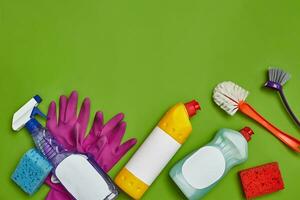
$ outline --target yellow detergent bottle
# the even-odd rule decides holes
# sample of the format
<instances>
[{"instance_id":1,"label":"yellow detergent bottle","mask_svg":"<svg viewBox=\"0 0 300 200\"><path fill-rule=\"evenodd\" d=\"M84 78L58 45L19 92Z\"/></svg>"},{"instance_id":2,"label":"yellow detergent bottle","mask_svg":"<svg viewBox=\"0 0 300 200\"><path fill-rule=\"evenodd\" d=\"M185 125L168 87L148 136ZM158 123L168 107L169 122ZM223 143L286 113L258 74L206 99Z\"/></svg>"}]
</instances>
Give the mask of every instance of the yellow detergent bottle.
<instances>
[{"instance_id":1,"label":"yellow detergent bottle","mask_svg":"<svg viewBox=\"0 0 300 200\"><path fill-rule=\"evenodd\" d=\"M192 127L189 119L200 109L200 104L194 100L185 104L179 103L172 107L163 117L158 124L140 147L126 165L115 178L115 182L122 190L135 199L140 199L145 192L173 156L188 137L192 131Z\"/></svg>"}]
</instances>

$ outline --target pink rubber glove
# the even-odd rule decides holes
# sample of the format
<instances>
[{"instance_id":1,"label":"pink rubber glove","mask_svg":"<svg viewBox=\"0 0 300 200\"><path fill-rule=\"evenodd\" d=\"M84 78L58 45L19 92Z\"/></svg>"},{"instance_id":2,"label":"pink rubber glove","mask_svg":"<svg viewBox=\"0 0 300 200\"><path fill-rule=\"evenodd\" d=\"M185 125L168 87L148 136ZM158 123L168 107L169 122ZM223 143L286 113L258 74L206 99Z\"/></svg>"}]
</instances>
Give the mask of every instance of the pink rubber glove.
<instances>
[{"instance_id":1,"label":"pink rubber glove","mask_svg":"<svg viewBox=\"0 0 300 200\"><path fill-rule=\"evenodd\" d=\"M76 150L76 141L74 135L74 128L76 123L80 124L81 129L80 131L85 133L88 123L90 112L90 102L89 98L85 98L82 104L80 112L77 118L77 113L78 95L76 91L73 91L70 95L69 99L64 95L60 97L59 104L59 116L57 121L56 108L56 103L53 101L50 103L48 111L48 118L46 126L57 140L68 150Z\"/></svg>"},{"instance_id":2,"label":"pink rubber glove","mask_svg":"<svg viewBox=\"0 0 300 200\"><path fill-rule=\"evenodd\" d=\"M84 148L84 152L88 152L95 156L94 158L101 168L106 172L108 172L126 153L130 149L136 144L136 139L131 139L127 141L121 145L121 142L126 130L126 124L123 120L124 118L124 114L120 113L115 116L111 119L103 126L103 116L102 112L97 112L95 116L94 122L94 126L92 127L90 132L88 136L84 139L83 143L79 142L79 146L81 146ZM78 138L82 138L82 135ZM83 139L79 139L80 142Z\"/></svg>"},{"instance_id":3,"label":"pink rubber glove","mask_svg":"<svg viewBox=\"0 0 300 200\"><path fill-rule=\"evenodd\" d=\"M77 119L77 112L78 96L77 92L72 92L69 98L62 96L60 97L59 116L58 122L56 115L56 106L55 102L51 102L48 112L48 116L47 127L60 143L68 150L74 150L92 155L94 159L105 172L107 172L136 144L136 139L131 139L122 144L121 141L124 135L126 127L126 123L122 121L124 117L123 113L118 114L105 124L103 123L104 119L102 112L97 112L91 129L88 135L85 138L85 135L89 119L90 111L90 101L86 98L83 102L80 112ZM46 182L51 188L51 189L47 196L46 200L67 200L72 198L59 183L53 183L48 176Z\"/></svg>"}]
</instances>

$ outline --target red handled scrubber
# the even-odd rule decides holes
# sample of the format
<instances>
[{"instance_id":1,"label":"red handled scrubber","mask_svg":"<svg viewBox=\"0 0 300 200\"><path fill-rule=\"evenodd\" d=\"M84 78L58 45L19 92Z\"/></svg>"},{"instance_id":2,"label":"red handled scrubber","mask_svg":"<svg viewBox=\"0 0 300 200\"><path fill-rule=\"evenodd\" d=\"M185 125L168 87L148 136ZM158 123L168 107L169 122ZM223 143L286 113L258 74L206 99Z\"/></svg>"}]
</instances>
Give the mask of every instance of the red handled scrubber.
<instances>
[{"instance_id":1,"label":"red handled scrubber","mask_svg":"<svg viewBox=\"0 0 300 200\"><path fill-rule=\"evenodd\" d=\"M240 171L239 175L241 180L244 192L247 199L249 199L260 196L266 194L276 192L276 191L284 189L284 184L281 175L279 167L277 162L272 162L274 163L270 163L255 167Z\"/></svg>"}]
</instances>

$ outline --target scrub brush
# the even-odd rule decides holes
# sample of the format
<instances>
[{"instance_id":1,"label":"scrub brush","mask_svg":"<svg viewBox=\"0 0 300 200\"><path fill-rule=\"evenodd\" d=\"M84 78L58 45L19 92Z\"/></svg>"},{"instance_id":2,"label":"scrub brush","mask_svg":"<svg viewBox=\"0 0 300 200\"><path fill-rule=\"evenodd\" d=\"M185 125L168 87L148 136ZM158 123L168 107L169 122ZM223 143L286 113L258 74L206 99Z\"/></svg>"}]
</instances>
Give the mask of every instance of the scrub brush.
<instances>
[{"instance_id":1,"label":"scrub brush","mask_svg":"<svg viewBox=\"0 0 300 200\"><path fill-rule=\"evenodd\" d=\"M278 91L284 105L287 111L290 115L296 124L300 127L300 123L298 119L294 113L289 105L287 100L284 94L283 90L283 86L291 77L289 73L283 71L283 70L276 68L269 68L268 72L269 78L269 80L265 83L265 87L267 87L275 90Z\"/></svg>"},{"instance_id":2,"label":"scrub brush","mask_svg":"<svg viewBox=\"0 0 300 200\"><path fill-rule=\"evenodd\" d=\"M218 105L230 115L233 115L239 110L246 115L254 120L259 123L276 137L289 147L300 154L300 141L293 137L285 133L273 125L264 118L249 105L245 100L248 96L249 92L232 82L226 81L218 84L214 90L213 94L213 98L216 104Z\"/></svg>"}]
</instances>

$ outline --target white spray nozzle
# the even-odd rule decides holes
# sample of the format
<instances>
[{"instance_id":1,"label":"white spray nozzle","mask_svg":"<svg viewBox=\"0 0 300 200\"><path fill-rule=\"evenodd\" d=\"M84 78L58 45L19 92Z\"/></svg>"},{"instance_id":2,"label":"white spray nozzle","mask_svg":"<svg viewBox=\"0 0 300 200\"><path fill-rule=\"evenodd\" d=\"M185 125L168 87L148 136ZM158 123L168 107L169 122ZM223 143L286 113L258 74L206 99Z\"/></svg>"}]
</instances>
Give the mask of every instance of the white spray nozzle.
<instances>
[{"instance_id":1,"label":"white spray nozzle","mask_svg":"<svg viewBox=\"0 0 300 200\"><path fill-rule=\"evenodd\" d=\"M34 111L36 111L36 114L43 114L36 108L38 105L42 100L40 96L37 95L32 98L13 115L12 128L14 131L18 131L25 126L26 123L32 118L35 113Z\"/></svg>"}]
</instances>

